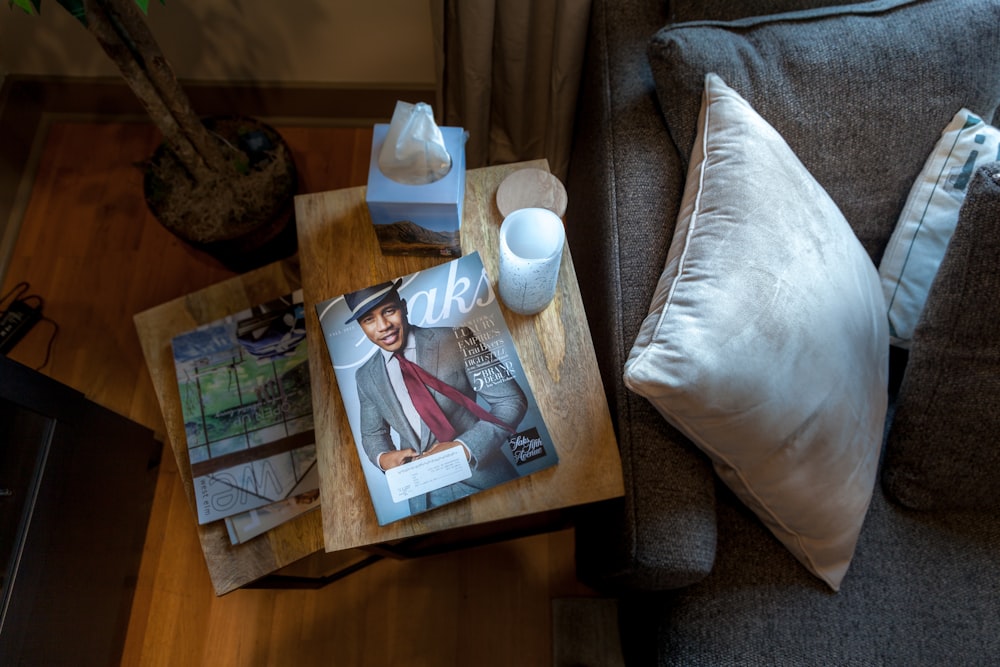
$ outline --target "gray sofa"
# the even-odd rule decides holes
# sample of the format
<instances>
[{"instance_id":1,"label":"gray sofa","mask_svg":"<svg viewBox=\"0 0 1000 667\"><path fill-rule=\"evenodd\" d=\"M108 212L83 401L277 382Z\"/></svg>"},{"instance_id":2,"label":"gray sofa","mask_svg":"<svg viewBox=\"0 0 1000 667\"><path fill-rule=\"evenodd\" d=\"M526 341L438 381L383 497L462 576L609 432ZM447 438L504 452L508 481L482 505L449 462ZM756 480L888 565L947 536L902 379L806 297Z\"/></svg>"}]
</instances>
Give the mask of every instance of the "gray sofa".
<instances>
[{"instance_id":1,"label":"gray sofa","mask_svg":"<svg viewBox=\"0 0 1000 667\"><path fill-rule=\"evenodd\" d=\"M569 177L568 232L621 452L627 495L582 513L577 523L577 562L581 579L620 600L623 648L630 664L699 665L1000 665L1000 310L995 303L1000 286L1000 162L980 169L969 187L954 237L935 280L909 353L893 348L888 389L890 396L880 474L852 561L838 593L808 572L724 483L701 450L623 383L623 369L656 288L672 238L691 153L705 72L716 71L777 129L838 206L877 267L914 180L954 112L973 108L996 125L1000 94L1000 4L995 0L927 0L861 3L840 7L809 0L711 1L594 0Z\"/></svg>"}]
</instances>

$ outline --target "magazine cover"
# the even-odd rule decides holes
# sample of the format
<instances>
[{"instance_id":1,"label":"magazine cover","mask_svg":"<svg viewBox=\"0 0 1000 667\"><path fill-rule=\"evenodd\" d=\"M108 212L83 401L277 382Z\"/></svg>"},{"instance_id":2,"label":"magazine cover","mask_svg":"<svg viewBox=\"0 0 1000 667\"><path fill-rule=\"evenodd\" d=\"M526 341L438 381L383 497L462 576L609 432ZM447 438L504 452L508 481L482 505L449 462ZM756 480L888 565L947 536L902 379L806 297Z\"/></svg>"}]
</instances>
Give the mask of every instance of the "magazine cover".
<instances>
[{"instance_id":1,"label":"magazine cover","mask_svg":"<svg viewBox=\"0 0 1000 667\"><path fill-rule=\"evenodd\" d=\"M379 525L385 525L557 464L557 454L530 388L494 292L477 252L440 265L318 303L316 308Z\"/></svg>"},{"instance_id":2,"label":"magazine cover","mask_svg":"<svg viewBox=\"0 0 1000 667\"><path fill-rule=\"evenodd\" d=\"M302 293L300 289L294 293L211 323L173 338L172 346L195 494L198 520L201 524L239 514L318 489L318 479Z\"/></svg>"}]
</instances>

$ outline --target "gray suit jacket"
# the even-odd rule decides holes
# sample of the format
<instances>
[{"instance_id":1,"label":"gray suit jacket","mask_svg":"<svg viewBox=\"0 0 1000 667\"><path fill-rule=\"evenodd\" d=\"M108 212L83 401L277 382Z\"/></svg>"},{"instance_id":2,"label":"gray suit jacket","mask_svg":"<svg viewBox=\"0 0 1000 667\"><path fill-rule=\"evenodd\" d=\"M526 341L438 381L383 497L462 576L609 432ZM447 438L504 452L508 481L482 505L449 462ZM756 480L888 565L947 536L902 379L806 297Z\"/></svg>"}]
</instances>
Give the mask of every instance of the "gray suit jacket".
<instances>
[{"instance_id":1,"label":"gray suit jacket","mask_svg":"<svg viewBox=\"0 0 1000 667\"><path fill-rule=\"evenodd\" d=\"M422 453L436 441L425 424L419 434L414 432L391 386L382 355L377 353L356 371L356 382L359 395L362 447L375 465L381 453L396 450L390 436L390 429L399 433L402 449L410 447ZM466 408L432 391L433 395L456 430L456 438L466 444L472 455L472 477L459 485L468 485L468 490L452 489L459 497L516 477L515 470L500 450L510 434L501 427L478 418ZM416 344L416 363L433 375L475 400L477 395L465 370L464 358L452 329L411 327L409 335L414 337ZM514 379L510 379L485 389L479 393L494 416L516 428L526 412L527 402L524 392Z\"/></svg>"}]
</instances>

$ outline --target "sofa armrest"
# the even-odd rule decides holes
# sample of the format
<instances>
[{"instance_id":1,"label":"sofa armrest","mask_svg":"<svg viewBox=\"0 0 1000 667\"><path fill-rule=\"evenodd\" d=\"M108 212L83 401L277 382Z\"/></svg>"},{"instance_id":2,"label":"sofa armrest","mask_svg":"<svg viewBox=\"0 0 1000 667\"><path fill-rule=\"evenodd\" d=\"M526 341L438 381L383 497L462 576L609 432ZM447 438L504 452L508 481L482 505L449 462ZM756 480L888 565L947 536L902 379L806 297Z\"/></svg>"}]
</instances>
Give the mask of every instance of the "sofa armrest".
<instances>
[{"instance_id":1,"label":"sofa armrest","mask_svg":"<svg viewBox=\"0 0 1000 667\"><path fill-rule=\"evenodd\" d=\"M716 545L716 519L714 487L711 474L700 455L687 449L683 439L654 412L651 420L626 424L629 434L619 436L625 474L625 497L581 509L576 521L576 559L579 578L596 589L615 593L659 591L684 587L699 581L709 574L714 564Z\"/></svg>"},{"instance_id":2,"label":"sofa armrest","mask_svg":"<svg viewBox=\"0 0 1000 667\"><path fill-rule=\"evenodd\" d=\"M639 0L616 2L594 0L568 183L567 231L621 452L626 490L625 498L587 509L579 518L577 530L577 562L581 579L596 587L654 590L679 587L695 582L710 572L715 556L714 480L709 462L644 400L623 387L622 368L651 300L672 236L684 180L683 169L659 110L645 50L650 35L665 22L664 3Z\"/></svg>"}]
</instances>

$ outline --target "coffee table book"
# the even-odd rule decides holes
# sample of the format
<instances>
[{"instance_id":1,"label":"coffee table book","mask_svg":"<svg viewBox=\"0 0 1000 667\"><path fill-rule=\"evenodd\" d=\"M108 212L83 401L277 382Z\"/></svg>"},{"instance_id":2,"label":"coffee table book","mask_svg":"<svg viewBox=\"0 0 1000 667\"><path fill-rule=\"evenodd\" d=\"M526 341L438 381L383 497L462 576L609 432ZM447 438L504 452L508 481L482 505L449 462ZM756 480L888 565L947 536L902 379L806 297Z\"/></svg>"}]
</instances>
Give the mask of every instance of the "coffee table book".
<instances>
[{"instance_id":1,"label":"coffee table book","mask_svg":"<svg viewBox=\"0 0 1000 667\"><path fill-rule=\"evenodd\" d=\"M357 285L355 291L320 302L315 306L357 453L379 525L385 525L556 465L559 459L478 251L459 258L375 285ZM407 392L392 389L390 374L398 372L397 382L405 382L392 347L398 347L409 341L413 360L475 401L482 412L476 418L469 408L457 406L462 397L446 398L433 390L437 402L456 418L434 430L412 409L408 420L399 395ZM412 449L404 464L383 470L379 453ZM384 309L391 320L383 328L363 316ZM428 452L437 442L459 441L468 446L469 456L462 447ZM376 340L388 341L384 351Z\"/></svg>"}]
</instances>

